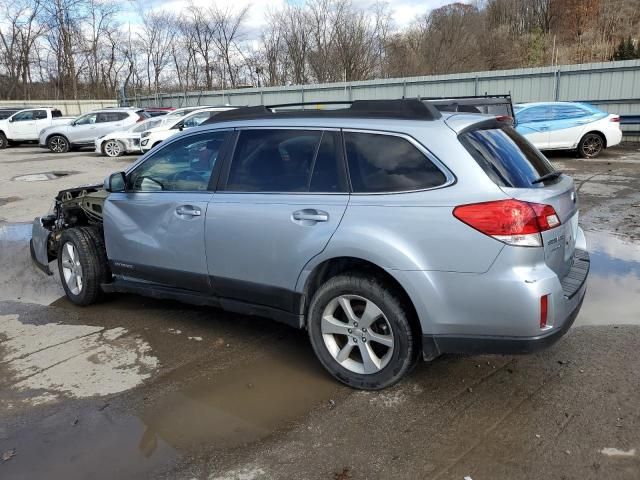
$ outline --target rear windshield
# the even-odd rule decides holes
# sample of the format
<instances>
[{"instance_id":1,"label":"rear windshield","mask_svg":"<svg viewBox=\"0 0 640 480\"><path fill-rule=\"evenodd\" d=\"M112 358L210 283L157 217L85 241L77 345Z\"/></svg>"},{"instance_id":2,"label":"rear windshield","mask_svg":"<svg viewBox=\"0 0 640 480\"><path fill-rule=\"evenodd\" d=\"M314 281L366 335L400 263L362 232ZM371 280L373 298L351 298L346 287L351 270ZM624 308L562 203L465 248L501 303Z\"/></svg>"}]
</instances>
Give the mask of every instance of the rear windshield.
<instances>
[{"instance_id":1,"label":"rear windshield","mask_svg":"<svg viewBox=\"0 0 640 480\"><path fill-rule=\"evenodd\" d=\"M541 183L532 183L541 177L555 171L550 162L531 144L511 127L505 126L500 128L478 129L465 132L459 136L461 142L489 177L497 184L501 186L519 188L538 188L557 180Z\"/></svg>"}]
</instances>

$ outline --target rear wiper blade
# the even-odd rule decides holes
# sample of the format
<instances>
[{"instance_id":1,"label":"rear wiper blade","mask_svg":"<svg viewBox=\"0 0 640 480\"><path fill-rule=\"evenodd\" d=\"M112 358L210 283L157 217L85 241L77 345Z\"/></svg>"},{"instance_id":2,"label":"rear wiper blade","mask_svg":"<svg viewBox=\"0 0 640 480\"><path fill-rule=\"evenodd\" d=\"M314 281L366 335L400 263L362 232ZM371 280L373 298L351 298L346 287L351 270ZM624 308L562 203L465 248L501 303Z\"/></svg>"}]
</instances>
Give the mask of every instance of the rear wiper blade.
<instances>
[{"instance_id":1,"label":"rear wiper blade","mask_svg":"<svg viewBox=\"0 0 640 480\"><path fill-rule=\"evenodd\" d=\"M530 183L535 184L543 182L544 182L548 180L552 180L561 176L564 173L561 171L555 171L544 175L535 180Z\"/></svg>"}]
</instances>

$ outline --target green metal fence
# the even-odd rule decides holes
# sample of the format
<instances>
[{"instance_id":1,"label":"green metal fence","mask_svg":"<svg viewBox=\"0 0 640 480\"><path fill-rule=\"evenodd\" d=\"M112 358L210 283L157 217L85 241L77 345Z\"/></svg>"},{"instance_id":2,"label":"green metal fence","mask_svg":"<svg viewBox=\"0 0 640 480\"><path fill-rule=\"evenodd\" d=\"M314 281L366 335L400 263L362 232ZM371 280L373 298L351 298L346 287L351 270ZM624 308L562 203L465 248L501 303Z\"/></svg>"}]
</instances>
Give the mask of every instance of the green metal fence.
<instances>
[{"instance_id":1,"label":"green metal fence","mask_svg":"<svg viewBox=\"0 0 640 480\"><path fill-rule=\"evenodd\" d=\"M120 100L132 105L145 106L157 105L178 107L200 105L250 105L353 100L362 99L383 99L421 96L425 97L494 94L511 94L514 102L578 100L589 102L609 112L624 115L640 115L640 60L623 61L468 73L338 83L209 91L195 91L184 93L169 93L156 96L138 96Z\"/></svg>"}]
</instances>

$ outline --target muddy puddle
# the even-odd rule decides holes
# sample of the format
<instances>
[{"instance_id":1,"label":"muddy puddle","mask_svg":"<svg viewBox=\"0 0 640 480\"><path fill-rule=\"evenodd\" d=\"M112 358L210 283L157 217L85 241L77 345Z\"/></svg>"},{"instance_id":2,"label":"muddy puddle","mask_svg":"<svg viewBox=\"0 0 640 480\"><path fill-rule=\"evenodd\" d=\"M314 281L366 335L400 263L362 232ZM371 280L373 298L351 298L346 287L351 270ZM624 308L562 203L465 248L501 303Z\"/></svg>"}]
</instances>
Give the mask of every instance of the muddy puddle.
<instances>
[{"instance_id":1,"label":"muddy puddle","mask_svg":"<svg viewBox=\"0 0 640 480\"><path fill-rule=\"evenodd\" d=\"M591 266L586 297L580 314L576 320L575 325L640 325L640 244L632 242L622 237L602 232L586 232L588 249L591 257Z\"/></svg>"},{"instance_id":2,"label":"muddy puddle","mask_svg":"<svg viewBox=\"0 0 640 480\"><path fill-rule=\"evenodd\" d=\"M50 172L36 173L17 176L12 178L13 181L24 182L33 182L53 180L71 175L78 173L74 171L52 171Z\"/></svg>"},{"instance_id":3,"label":"muddy puddle","mask_svg":"<svg viewBox=\"0 0 640 480\"><path fill-rule=\"evenodd\" d=\"M153 444L152 439L159 438L179 448L188 448L195 444L207 444L217 448L230 448L261 439L306 414L317 405L328 402L342 387L327 375L316 360L308 343L294 347L288 340L281 351L273 351L254 361L203 377L178 391L168 393L158 404L147 409L140 417L147 427L140 442Z\"/></svg>"},{"instance_id":4,"label":"muddy puddle","mask_svg":"<svg viewBox=\"0 0 640 480\"><path fill-rule=\"evenodd\" d=\"M330 408L330 401L346 390L328 376L317 362L309 345L301 335L291 335L281 341L280 348L271 348L248 362L245 357L223 368L212 364L187 382L180 382L184 372L162 376L152 388L159 394L150 394L146 402L135 400L134 404L148 404L141 409L133 408L119 414L119 408L111 404L102 410L93 406L77 413L77 419L66 420L62 426L51 419L14 435L12 446L20 455L1 466L11 478L147 478L151 472L167 470L178 458L229 449L256 442L305 418L313 408ZM233 356L244 357L240 351ZM28 471L28 477L18 474Z\"/></svg>"}]
</instances>

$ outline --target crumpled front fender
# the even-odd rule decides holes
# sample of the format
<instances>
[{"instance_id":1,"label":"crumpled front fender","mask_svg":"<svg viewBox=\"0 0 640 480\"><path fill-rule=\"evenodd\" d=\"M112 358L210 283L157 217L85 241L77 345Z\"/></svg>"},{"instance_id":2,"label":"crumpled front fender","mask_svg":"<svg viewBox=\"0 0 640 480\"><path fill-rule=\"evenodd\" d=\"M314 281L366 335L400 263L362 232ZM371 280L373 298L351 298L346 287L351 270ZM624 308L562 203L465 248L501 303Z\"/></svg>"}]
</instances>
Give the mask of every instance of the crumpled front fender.
<instances>
[{"instance_id":1,"label":"crumpled front fender","mask_svg":"<svg viewBox=\"0 0 640 480\"><path fill-rule=\"evenodd\" d=\"M32 237L30 241L30 251L32 260L38 268L48 275L53 275L53 273L49 267L49 262L54 259L51 259L48 250L48 242L51 232L42 225L41 217L36 217L33 223L32 230Z\"/></svg>"}]
</instances>

